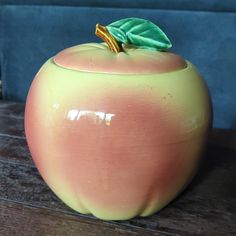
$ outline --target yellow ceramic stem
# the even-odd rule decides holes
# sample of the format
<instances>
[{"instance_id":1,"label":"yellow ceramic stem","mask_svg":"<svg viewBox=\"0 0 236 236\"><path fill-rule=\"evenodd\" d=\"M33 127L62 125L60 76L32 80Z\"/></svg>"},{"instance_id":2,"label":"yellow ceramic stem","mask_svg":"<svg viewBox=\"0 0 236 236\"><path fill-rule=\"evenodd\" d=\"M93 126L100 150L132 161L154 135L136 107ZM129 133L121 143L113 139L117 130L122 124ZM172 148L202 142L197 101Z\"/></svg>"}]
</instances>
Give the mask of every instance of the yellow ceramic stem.
<instances>
[{"instance_id":1,"label":"yellow ceramic stem","mask_svg":"<svg viewBox=\"0 0 236 236\"><path fill-rule=\"evenodd\" d=\"M106 28L106 27L103 26L99 24L97 24L96 27L95 34L99 37L104 41L106 42L110 49L112 51L116 53L118 53L122 51L122 48L121 47L117 42L114 37L110 34Z\"/></svg>"}]
</instances>

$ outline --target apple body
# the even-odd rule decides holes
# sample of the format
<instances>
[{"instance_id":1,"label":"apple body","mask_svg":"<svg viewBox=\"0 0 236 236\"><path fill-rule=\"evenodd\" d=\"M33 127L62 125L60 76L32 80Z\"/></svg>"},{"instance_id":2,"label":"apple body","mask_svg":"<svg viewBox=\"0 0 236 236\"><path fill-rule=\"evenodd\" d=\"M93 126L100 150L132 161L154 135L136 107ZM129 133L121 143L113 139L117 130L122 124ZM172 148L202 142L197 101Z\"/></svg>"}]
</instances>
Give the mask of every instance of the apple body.
<instances>
[{"instance_id":1,"label":"apple body","mask_svg":"<svg viewBox=\"0 0 236 236\"><path fill-rule=\"evenodd\" d=\"M133 50L130 56L120 54L115 56L101 44L87 44L65 50L46 62L37 74L32 84L27 98L25 114L25 128L28 145L34 161L44 180L59 198L76 211L86 214L90 213L101 219L112 220L123 220L132 218L136 216L147 216L156 212L165 206L179 194L190 181L194 175L204 146L211 121L211 107L208 91L203 80L193 65L173 55L167 58L165 52L161 52L158 57L153 57L153 52L147 52L149 58L143 58L143 50ZM86 47L97 47L102 50L91 49L89 53ZM164 60L155 61L164 55Z\"/></svg>"}]
</instances>

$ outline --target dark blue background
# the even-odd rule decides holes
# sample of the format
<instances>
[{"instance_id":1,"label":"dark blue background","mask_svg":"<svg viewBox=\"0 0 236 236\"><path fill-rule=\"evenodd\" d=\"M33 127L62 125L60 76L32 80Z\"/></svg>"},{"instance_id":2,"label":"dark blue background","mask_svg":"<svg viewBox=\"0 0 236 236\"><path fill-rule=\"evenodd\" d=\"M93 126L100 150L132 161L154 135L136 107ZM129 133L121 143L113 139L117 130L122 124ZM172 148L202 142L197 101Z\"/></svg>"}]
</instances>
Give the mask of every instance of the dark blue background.
<instances>
[{"instance_id":1,"label":"dark blue background","mask_svg":"<svg viewBox=\"0 0 236 236\"><path fill-rule=\"evenodd\" d=\"M29 87L35 74L44 62L62 49L81 43L87 42L100 41L94 34L95 23L107 24L118 19L126 17L139 17L151 20L163 29L174 44L172 50L195 64L206 80L212 96L214 113L214 127L236 129L236 4L235 0L222 1L218 0L161 0L132 0L128 1L124 0L114 1L107 0L103 1L89 0L46 0L42 1L36 0L14 0L0 0L0 47L1 77L3 84L3 93L4 99L25 101Z\"/></svg>"}]
</instances>

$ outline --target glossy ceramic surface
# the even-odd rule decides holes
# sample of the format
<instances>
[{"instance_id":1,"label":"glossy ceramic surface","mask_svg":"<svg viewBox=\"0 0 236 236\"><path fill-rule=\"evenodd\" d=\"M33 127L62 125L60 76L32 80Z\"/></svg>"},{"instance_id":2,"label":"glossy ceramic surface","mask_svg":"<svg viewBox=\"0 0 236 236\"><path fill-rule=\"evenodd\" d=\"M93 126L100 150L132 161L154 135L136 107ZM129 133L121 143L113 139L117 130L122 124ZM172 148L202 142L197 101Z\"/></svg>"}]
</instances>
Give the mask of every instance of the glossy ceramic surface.
<instances>
[{"instance_id":1,"label":"glossy ceramic surface","mask_svg":"<svg viewBox=\"0 0 236 236\"><path fill-rule=\"evenodd\" d=\"M166 205L189 183L195 172L206 138L211 119L210 103L207 89L202 79L192 64L188 62L186 68L166 73L132 74L114 74L77 71L63 68L57 65L50 59L44 65L34 79L27 100L25 115L25 127L28 144L33 158L43 178L58 197L62 199L68 206L81 213L91 213L102 219L115 220L129 219L138 215L145 216L155 213Z\"/></svg>"}]
</instances>

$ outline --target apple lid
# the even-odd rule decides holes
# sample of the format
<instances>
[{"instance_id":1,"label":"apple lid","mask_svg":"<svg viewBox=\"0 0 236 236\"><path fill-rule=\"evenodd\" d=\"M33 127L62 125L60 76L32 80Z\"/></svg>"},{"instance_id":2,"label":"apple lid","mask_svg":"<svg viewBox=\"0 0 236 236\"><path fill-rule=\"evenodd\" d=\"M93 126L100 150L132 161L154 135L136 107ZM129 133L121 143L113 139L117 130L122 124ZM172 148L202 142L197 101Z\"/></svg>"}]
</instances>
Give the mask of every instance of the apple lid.
<instances>
[{"instance_id":1,"label":"apple lid","mask_svg":"<svg viewBox=\"0 0 236 236\"><path fill-rule=\"evenodd\" d=\"M169 39L159 27L150 21L139 18L134 18L132 17L119 20L112 23L105 27L99 24L96 25L95 34L107 43L91 43L78 45L62 51L54 57L54 62L58 65L65 68L80 71L104 73L127 74L139 74L162 73L174 71L186 68L188 64L181 57L167 51L172 45Z\"/></svg>"},{"instance_id":2,"label":"apple lid","mask_svg":"<svg viewBox=\"0 0 236 236\"><path fill-rule=\"evenodd\" d=\"M54 58L54 63L64 68L69 69L86 72L110 73L117 74L139 74L162 73L174 71L186 68L187 66L186 61L179 56L175 54L168 52L157 51L134 47L124 46L122 52L116 53L112 52L106 44L102 43L90 43L86 44L83 44L68 48L58 53Z\"/></svg>"}]
</instances>

